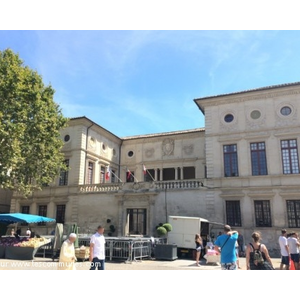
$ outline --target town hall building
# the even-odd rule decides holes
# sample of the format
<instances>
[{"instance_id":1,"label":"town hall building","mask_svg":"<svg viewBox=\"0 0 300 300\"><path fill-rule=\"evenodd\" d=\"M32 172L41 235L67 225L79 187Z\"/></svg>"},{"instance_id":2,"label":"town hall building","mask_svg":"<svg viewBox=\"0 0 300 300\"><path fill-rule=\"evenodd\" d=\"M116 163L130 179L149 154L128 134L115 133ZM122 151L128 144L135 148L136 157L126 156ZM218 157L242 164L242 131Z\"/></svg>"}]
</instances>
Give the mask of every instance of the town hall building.
<instances>
[{"instance_id":1,"label":"town hall building","mask_svg":"<svg viewBox=\"0 0 300 300\"><path fill-rule=\"evenodd\" d=\"M10 211L37 214L55 218L58 223L78 224L80 233L93 233L99 224L105 225L106 233L113 236L141 235L148 236L156 235L155 229L158 224L167 222L169 215L202 217L211 221L229 224L243 235L246 241L250 241L252 232L257 230L262 233L263 241L270 250L278 248L278 238L282 228L299 231L300 225L300 185L299 162L300 124L300 82L296 82L244 91L195 99L195 116L202 113L205 117L205 128L135 136L120 138L86 117L79 117L70 119L67 127L60 132L64 142L63 151L69 170L61 173L59 178L49 186L26 199L17 194L12 195ZM45 223L34 229L41 234L49 234L51 229Z\"/></svg>"}]
</instances>

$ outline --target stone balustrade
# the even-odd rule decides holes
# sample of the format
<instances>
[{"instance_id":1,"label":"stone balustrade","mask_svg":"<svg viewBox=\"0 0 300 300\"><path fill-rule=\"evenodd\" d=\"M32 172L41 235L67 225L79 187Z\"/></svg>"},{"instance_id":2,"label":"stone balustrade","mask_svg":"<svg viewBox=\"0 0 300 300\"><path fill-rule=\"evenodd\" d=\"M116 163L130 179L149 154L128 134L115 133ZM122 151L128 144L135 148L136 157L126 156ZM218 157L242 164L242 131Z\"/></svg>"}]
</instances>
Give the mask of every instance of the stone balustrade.
<instances>
[{"instance_id":1,"label":"stone balustrade","mask_svg":"<svg viewBox=\"0 0 300 300\"><path fill-rule=\"evenodd\" d=\"M140 191L149 190L153 191L157 190L176 189L195 189L203 187L203 182L199 179L193 179L189 180L182 180L160 181L151 182L119 183L113 183L93 184L79 185L79 192L84 193L105 193L110 192L129 191L133 190L136 191Z\"/></svg>"},{"instance_id":2,"label":"stone balustrade","mask_svg":"<svg viewBox=\"0 0 300 300\"><path fill-rule=\"evenodd\" d=\"M79 192L84 193L89 193L108 192L118 192L121 188L123 184L121 183L106 183L102 184L92 184L80 185L79 188Z\"/></svg>"},{"instance_id":3,"label":"stone balustrade","mask_svg":"<svg viewBox=\"0 0 300 300\"><path fill-rule=\"evenodd\" d=\"M164 181L154 182L156 190L157 189L163 189L161 190L170 189L193 189L202 187L203 185L202 181L197 179L192 179L194 180L180 180L168 181Z\"/></svg>"}]
</instances>

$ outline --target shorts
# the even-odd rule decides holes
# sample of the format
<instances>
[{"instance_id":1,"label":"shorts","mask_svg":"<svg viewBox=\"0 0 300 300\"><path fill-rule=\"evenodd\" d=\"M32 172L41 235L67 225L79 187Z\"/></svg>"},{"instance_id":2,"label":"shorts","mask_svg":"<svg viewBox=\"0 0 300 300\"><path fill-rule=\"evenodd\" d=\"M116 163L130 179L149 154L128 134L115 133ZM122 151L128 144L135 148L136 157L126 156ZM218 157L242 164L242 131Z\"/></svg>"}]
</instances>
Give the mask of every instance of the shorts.
<instances>
[{"instance_id":1,"label":"shorts","mask_svg":"<svg viewBox=\"0 0 300 300\"><path fill-rule=\"evenodd\" d=\"M201 251L201 247L199 247L195 249L197 250L195 251L200 252Z\"/></svg>"},{"instance_id":2,"label":"shorts","mask_svg":"<svg viewBox=\"0 0 300 300\"><path fill-rule=\"evenodd\" d=\"M221 263L221 270L235 270L239 269L237 268L237 264L236 262L233 262L229 263Z\"/></svg>"},{"instance_id":3,"label":"shorts","mask_svg":"<svg viewBox=\"0 0 300 300\"><path fill-rule=\"evenodd\" d=\"M299 263L299 253L295 253L297 254L290 254L291 258L291 260L295 263Z\"/></svg>"},{"instance_id":4,"label":"shorts","mask_svg":"<svg viewBox=\"0 0 300 300\"><path fill-rule=\"evenodd\" d=\"M289 265L289 256L281 256L281 264L285 265Z\"/></svg>"}]
</instances>

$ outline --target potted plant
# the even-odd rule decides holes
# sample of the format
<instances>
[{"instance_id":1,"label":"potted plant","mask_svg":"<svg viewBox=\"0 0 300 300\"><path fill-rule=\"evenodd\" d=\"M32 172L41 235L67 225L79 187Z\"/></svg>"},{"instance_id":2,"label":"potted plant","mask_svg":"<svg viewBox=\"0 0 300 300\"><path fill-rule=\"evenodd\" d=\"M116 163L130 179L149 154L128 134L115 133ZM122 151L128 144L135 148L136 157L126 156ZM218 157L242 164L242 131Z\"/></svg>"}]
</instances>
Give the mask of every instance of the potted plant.
<instances>
[{"instance_id":1,"label":"potted plant","mask_svg":"<svg viewBox=\"0 0 300 300\"><path fill-rule=\"evenodd\" d=\"M168 223L163 223L165 224L160 223L156 228L157 235L161 237L166 236L166 244L162 243L163 244L157 244L155 247L154 255L155 253L155 258L159 260L174 260L178 258L177 255L177 245L169 244L168 243L168 233L173 230L172 229L172 225Z\"/></svg>"}]
</instances>

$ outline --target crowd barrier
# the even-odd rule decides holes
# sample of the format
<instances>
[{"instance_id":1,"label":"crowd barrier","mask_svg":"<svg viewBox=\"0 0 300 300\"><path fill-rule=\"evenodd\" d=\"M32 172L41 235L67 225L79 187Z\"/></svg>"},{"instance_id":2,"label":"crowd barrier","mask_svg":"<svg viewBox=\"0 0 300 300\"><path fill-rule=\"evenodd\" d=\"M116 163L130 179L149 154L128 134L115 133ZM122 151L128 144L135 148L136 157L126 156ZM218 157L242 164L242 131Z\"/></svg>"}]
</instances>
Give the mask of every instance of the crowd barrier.
<instances>
[{"instance_id":1,"label":"crowd barrier","mask_svg":"<svg viewBox=\"0 0 300 300\"><path fill-rule=\"evenodd\" d=\"M133 238L135 239L127 238L113 238L105 237L105 255L107 260L120 259L129 262L135 261L151 257L152 252L153 248L153 241L149 238ZM83 245L89 247L90 238L79 238L79 247Z\"/></svg>"}]
</instances>

